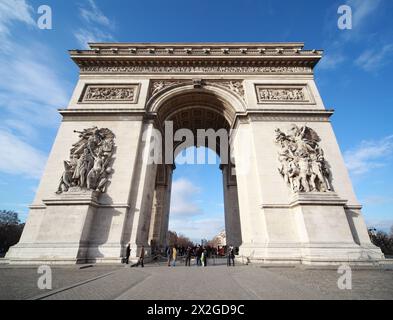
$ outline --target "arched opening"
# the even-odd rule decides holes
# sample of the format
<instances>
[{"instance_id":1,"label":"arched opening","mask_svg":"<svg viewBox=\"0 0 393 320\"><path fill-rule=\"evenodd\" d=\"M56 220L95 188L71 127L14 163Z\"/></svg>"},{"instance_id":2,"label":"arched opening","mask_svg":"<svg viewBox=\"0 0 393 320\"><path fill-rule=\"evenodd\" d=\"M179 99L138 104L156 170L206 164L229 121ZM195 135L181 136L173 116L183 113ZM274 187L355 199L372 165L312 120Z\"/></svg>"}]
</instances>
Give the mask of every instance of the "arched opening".
<instances>
[{"instance_id":1,"label":"arched opening","mask_svg":"<svg viewBox=\"0 0 393 320\"><path fill-rule=\"evenodd\" d=\"M157 175L150 223L149 244L153 250L165 248L168 244L168 230L179 232L190 238L194 242L201 243L202 239L210 240L215 235L225 230L226 236L226 244L239 247L242 241L241 236L240 221L236 178L230 158L229 134L234 122L237 110L227 100L220 90L212 90L205 88L193 88L189 86L181 88L176 88L171 92L164 92L165 98L159 97L152 103L150 111L156 113L156 125L162 132L164 139L164 150L168 144L172 146L172 157L178 164L166 162L157 166ZM183 210L175 207L173 201L186 201L179 192L186 196L209 183L209 177L214 180L211 186L215 191L215 202L210 209L207 203L199 213L196 207ZM168 141L168 137L165 133L166 126L169 122L174 133L172 141ZM204 221L208 223L214 221L215 225L202 231ZM198 174L198 170L201 174L198 178L199 183L194 184L192 176ZM180 214L182 222L177 219L176 213ZM190 216L193 210L197 217ZM179 174L174 170L179 167ZM215 174L208 174L216 169Z\"/></svg>"},{"instance_id":2,"label":"arched opening","mask_svg":"<svg viewBox=\"0 0 393 320\"><path fill-rule=\"evenodd\" d=\"M224 199L222 176L220 169L220 158L215 152L205 147L188 147L180 152L175 159L175 163L176 169L173 174L172 187L169 215L169 225L168 230L175 233L179 238L182 236L187 238L195 244L201 244L212 240L220 233L225 230ZM195 162L189 164L185 161L204 157L205 163L199 164ZM167 239L169 245L172 245L173 240L170 235ZM183 247L185 239L180 239L179 245Z\"/></svg>"}]
</instances>

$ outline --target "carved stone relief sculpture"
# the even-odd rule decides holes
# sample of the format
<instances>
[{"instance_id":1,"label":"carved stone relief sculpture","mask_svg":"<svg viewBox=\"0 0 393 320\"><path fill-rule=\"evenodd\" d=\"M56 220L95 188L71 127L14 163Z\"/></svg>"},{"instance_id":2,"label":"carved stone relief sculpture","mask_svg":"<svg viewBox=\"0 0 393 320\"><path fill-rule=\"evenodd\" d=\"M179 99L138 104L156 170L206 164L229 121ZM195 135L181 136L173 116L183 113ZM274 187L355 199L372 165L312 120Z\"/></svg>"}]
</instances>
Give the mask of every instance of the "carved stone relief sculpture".
<instances>
[{"instance_id":1,"label":"carved stone relief sculpture","mask_svg":"<svg viewBox=\"0 0 393 320\"><path fill-rule=\"evenodd\" d=\"M289 102L293 101L300 102L307 102L308 100L304 91L304 88L271 88L257 87L257 91L258 101L260 103L267 101L272 101L276 102L278 101Z\"/></svg>"},{"instance_id":2,"label":"carved stone relief sculpture","mask_svg":"<svg viewBox=\"0 0 393 320\"><path fill-rule=\"evenodd\" d=\"M280 148L279 155L279 160L281 164L279 172L293 192L325 192L334 191L331 182L331 173L327 162L324 157L324 153L322 149L319 145L320 139L316 132L312 129L306 126L299 127L295 125L291 126L290 134L287 135L277 128L275 141Z\"/></svg>"},{"instance_id":3,"label":"carved stone relief sculpture","mask_svg":"<svg viewBox=\"0 0 393 320\"><path fill-rule=\"evenodd\" d=\"M70 159L64 161L64 171L60 179L57 194L68 192L71 188L73 191L90 190L97 191L105 193L109 182L109 177L112 172L111 163L114 150L114 134L108 128L101 128L93 127L80 131L73 131L79 134L79 141L74 144L70 151Z\"/></svg>"},{"instance_id":4,"label":"carved stone relief sculpture","mask_svg":"<svg viewBox=\"0 0 393 320\"><path fill-rule=\"evenodd\" d=\"M81 102L128 102L135 103L137 100L137 95L138 85L123 85L119 86L97 85L88 85L84 92Z\"/></svg>"}]
</instances>

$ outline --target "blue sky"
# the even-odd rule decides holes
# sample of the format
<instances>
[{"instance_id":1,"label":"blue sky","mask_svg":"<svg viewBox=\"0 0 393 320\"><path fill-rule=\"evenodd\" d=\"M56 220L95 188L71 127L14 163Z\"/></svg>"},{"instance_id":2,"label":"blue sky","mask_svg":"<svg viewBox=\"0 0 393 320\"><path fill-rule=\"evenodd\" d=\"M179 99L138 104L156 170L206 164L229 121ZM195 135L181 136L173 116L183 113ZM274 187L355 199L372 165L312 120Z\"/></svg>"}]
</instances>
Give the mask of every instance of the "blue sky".
<instances>
[{"instance_id":1,"label":"blue sky","mask_svg":"<svg viewBox=\"0 0 393 320\"><path fill-rule=\"evenodd\" d=\"M66 1L52 0L0 0L0 145L2 153L0 160L0 208L16 210L25 219L57 130L61 119L55 110L66 106L78 77L78 69L68 57L67 50L86 47L86 41L152 42L199 41L303 41L308 49L325 49L325 56L315 71L317 83L326 106L337 110L332 120L336 134L352 177L357 196L364 206L363 212L369 225L386 229L393 224L393 87L393 23L391 17L393 2L389 0L347 0L331 1L291 0L283 1L263 0L221 1L202 0L198 1L172 0L165 1L93 0ZM193 222L194 230L184 226L176 230L198 238L218 232L224 225L222 200L221 173L216 166L179 166L175 170L174 185L180 191L173 203L181 203L172 208L171 226L178 228L177 223L182 216ZM350 5L353 11L353 30L340 30L337 26L337 8L344 3ZM42 4L50 5L53 15L53 30L39 30L37 8ZM181 212L182 201L188 203L193 212Z\"/></svg>"}]
</instances>

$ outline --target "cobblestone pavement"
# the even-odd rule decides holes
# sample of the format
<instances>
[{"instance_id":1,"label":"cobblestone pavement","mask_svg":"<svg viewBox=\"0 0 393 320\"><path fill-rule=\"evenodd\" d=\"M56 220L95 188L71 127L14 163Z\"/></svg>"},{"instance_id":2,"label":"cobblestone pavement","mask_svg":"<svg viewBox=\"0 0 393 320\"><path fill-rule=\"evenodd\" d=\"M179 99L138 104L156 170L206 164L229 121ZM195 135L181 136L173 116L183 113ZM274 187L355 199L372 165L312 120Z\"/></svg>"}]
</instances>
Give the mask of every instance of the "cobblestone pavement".
<instances>
[{"instance_id":1,"label":"cobblestone pavement","mask_svg":"<svg viewBox=\"0 0 393 320\"><path fill-rule=\"evenodd\" d=\"M245 266L227 267L221 264L213 265L207 267L185 266L167 267L164 263L146 264L145 268L131 268L127 266L107 266L97 265L80 269L80 266L58 267L52 267L53 277L53 291L42 291L37 288L37 280L39 276L35 267L0 267L0 299L102 299L215 299L220 300L241 299L393 299L393 270L373 269L352 269L352 290L339 290L336 282L340 276L335 269L307 269L303 267L275 267Z\"/></svg>"}]
</instances>

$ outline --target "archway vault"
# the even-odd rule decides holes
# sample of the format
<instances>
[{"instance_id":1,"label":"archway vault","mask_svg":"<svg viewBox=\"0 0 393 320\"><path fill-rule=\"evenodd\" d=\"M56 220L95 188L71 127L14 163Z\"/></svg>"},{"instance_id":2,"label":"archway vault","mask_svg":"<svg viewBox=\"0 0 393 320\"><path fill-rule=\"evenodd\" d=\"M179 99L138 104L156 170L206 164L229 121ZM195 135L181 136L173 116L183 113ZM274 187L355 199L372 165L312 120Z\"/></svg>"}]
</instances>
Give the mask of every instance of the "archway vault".
<instances>
[{"instance_id":1,"label":"archway vault","mask_svg":"<svg viewBox=\"0 0 393 320\"><path fill-rule=\"evenodd\" d=\"M171 119L174 115L180 111L188 109L191 107L200 106L207 111L215 112L223 117L227 123L224 127L230 128L234 123L237 114L246 112L246 108L244 98L221 85L213 83L205 84L202 80L200 85L184 84L176 84L162 90L157 93L152 95L147 104L147 109L149 113L157 115L158 121L161 125L165 121ZM206 115L212 120L212 114L207 112ZM202 116L196 113L196 120Z\"/></svg>"},{"instance_id":2,"label":"archway vault","mask_svg":"<svg viewBox=\"0 0 393 320\"><path fill-rule=\"evenodd\" d=\"M198 129L219 131L224 129L228 135L235 121L236 114L244 112L242 98L223 89L215 86L194 87L193 85L178 85L152 97L149 102L148 110L156 116L156 126L163 130L165 121L172 121L174 131L181 129L187 129L191 131L195 139L190 145L186 145L181 142L173 142L174 159L179 153L179 143L185 148L192 146L204 146L208 148L207 138L202 145L196 138ZM152 247L164 247L167 243L166 235L168 230L171 192L172 177L175 166L169 165L159 165L157 169L156 182L153 200L148 244ZM226 163L219 165L223 175L223 184L225 219L225 227L228 239L233 245L240 246L241 240L240 222L236 178ZM217 139L215 145L215 152L220 156L222 151L229 153L229 143L225 144L228 150L220 150L221 144Z\"/></svg>"}]
</instances>

